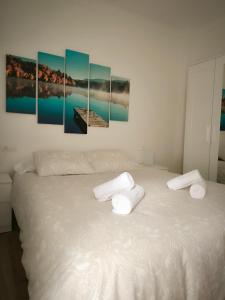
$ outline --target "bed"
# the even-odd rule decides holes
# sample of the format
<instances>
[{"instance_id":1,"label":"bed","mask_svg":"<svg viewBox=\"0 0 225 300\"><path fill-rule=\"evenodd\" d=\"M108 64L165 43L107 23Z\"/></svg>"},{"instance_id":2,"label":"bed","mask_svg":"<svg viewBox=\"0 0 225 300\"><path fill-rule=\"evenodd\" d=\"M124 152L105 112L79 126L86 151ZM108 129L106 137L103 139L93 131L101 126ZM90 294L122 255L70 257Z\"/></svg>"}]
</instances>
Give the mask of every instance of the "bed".
<instances>
[{"instance_id":1,"label":"bed","mask_svg":"<svg viewBox=\"0 0 225 300\"><path fill-rule=\"evenodd\" d=\"M110 201L100 203L94 199L92 190L95 186L116 176L119 172L108 172L80 175L58 176L50 176L42 177L33 172L15 176L12 195L12 205L19 225L21 229L20 238L22 243L23 255L22 261L29 281L29 288L30 300L158 300L225 300L225 185L208 182L207 187L207 197L203 200L195 200L191 198L187 189L176 191L169 190L166 186L167 180L171 179L175 174L152 168L143 167L130 171L136 182L144 187L146 195L130 215L124 216L113 214Z\"/></svg>"}]
</instances>

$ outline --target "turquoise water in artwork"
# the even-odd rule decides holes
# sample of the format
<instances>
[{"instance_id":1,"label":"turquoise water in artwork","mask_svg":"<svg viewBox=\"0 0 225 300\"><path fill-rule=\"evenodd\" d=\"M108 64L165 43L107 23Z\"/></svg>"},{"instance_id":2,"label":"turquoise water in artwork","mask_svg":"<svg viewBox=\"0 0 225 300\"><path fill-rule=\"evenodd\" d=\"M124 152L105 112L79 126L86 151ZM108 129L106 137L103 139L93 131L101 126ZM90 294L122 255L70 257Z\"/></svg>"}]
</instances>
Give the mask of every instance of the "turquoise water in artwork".
<instances>
[{"instance_id":1,"label":"turquoise water in artwork","mask_svg":"<svg viewBox=\"0 0 225 300\"><path fill-rule=\"evenodd\" d=\"M65 127L64 129L65 133L87 133L82 131L76 122L75 118L74 117L74 108L82 108L87 109L88 107L88 97L84 95L83 95L73 92L72 94L66 97L65 102Z\"/></svg>"},{"instance_id":2,"label":"turquoise water in artwork","mask_svg":"<svg viewBox=\"0 0 225 300\"><path fill-rule=\"evenodd\" d=\"M220 130L225 131L225 113L221 113L221 117Z\"/></svg>"},{"instance_id":3,"label":"turquoise water in artwork","mask_svg":"<svg viewBox=\"0 0 225 300\"><path fill-rule=\"evenodd\" d=\"M38 123L49 124L56 124L61 125L63 124L63 120L64 98L64 86L62 85L43 82L38 82Z\"/></svg>"},{"instance_id":4,"label":"turquoise water in artwork","mask_svg":"<svg viewBox=\"0 0 225 300\"><path fill-rule=\"evenodd\" d=\"M119 121L128 121L128 108L127 108L124 106L120 104L116 104L111 102L110 107L110 120Z\"/></svg>"},{"instance_id":5,"label":"turquoise water in artwork","mask_svg":"<svg viewBox=\"0 0 225 300\"><path fill-rule=\"evenodd\" d=\"M62 97L52 96L48 98L39 98L38 101L38 123L49 124L57 124L62 125L63 123L63 114L64 98Z\"/></svg>"},{"instance_id":6,"label":"turquoise water in artwork","mask_svg":"<svg viewBox=\"0 0 225 300\"><path fill-rule=\"evenodd\" d=\"M74 109L88 109L88 90L89 64L89 55L84 53L79 52L66 49L66 56L65 75L68 82L65 89L66 94L65 103L65 109L64 132L67 133L72 133L87 134L87 120L84 120L77 115L74 118Z\"/></svg>"},{"instance_id":7,"label":"turquoise water in artwork","mask_svg":"<svg viewBox=\"0 0 225 300\"><path fill-rule=\"evenodd\" d=\"M36 112L36 99L31 97L7 97L6 102L6 112L22 113L29 114L35 114Z\"/></svg>"},{"instance_id":8,"label":"turquoise water in artwork","mask_svg":"<svg viewBox=\"0 0 225 300\"><path fill-rule=\"evenodd\" d=\"M90 97L90 100L89 109L92 110L103 119L108 123L109 123L109 103L110 102L106 101L99 100L93 97Z\"/></svg>"},{"instance_id":9,"label":"turquoise water in artwork","mask_svg":"<svg viewBox=\"0 0 225 300\"><path fill-rule=\"evenodd\" d=\"M36 112L36 83L34 80L30 80L19 78L7 77L6 82L6 112L20 113L29 114L35 114Z\"/></svg>"}]
</instances>

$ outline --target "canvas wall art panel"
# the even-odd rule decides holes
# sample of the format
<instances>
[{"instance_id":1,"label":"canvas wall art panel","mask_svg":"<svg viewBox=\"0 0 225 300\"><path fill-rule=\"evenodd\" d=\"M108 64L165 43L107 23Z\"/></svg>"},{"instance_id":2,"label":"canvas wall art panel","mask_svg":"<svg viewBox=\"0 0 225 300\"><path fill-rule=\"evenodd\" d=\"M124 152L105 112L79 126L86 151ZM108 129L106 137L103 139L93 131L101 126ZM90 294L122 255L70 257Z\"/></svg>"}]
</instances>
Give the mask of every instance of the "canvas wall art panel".
<instances>
[{"instance_id":1,"label":"canvas wall art panel","mask_svg":"<svg viewBox=\"0 0 225 300\"><path fill-rule=\"evenodd\" d=\"M38 52L38 123L47 124L56 124L60 125L63 124L64 95L64 57L43 52Z\"/></svg>"},{"instance_id":2,"label":"canvas wall art panel","mask_svg":"<svg viewBox=\"0 0 225 300\"><path fill-rule=\"evenodd\" d=\"M89 95L89 126L98 127L109 127L109 116L110 94L110 79L111 69L105 66L94 64L90 64L90 72Z\"/></svg>"},{"instance_id":3,"label":"canvas wall art panel","mask_svg":"<svg viewBox=\"0 0 225 300\"><path fill-rule=\"evenodd\" d=\"M130 81L127 79L121 77L115 76L111 76L111 93L110 114L110 120L117 121L128 121L129 101L130 85Z\"/></svg>"},{"instance_id":4,"label":"canvas wall art panel","mask_svg":"<svg viewBox=\"0 0 225 300\"><path fill-rule=\"evenodd\" d=\"M221 116L220 129L221 131L225 131L225 89L222 90L222 94L221 109Z\"/></svg>"},{"instance_id":5,"label":"canvas wall art panel","mask_svg":"<svg viewBox=\"0 0 225 300\"><path fill-rule=\"evenodd\" d=\"M36 114L36 61L32 59L11 55L6 55L6 112L20 113L29 114Z\"/></svg>"},{"instance_id":6,"label":"canvas wall art panel","mask_svg":"<svg viewBox=\"0 0 225 300\"><path fill-rule=\"evenodd\" d=\"M89 75L89 55L84 53L79 52L70 50L66 50L65 76L65 109L64 132L68 133L87 134L88 112L88 97Z\"/></svg>"}]
</instances>

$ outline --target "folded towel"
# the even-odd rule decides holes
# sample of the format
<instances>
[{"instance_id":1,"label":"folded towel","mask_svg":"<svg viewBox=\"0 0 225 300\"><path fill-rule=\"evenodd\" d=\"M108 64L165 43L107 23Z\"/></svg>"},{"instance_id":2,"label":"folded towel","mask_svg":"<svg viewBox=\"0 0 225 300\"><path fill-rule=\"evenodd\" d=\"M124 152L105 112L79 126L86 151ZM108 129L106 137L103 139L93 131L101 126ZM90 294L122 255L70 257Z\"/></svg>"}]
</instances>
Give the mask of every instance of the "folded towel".
<instances>
[{"instance_id":1,"label":"folded towel","mask_svg":"<svg viewBox=\"0 0 225 300\"><path fill-rule=\"evenodd\" d=\"M201 182L203 179L201 175L198 170L194 170L192 171L187 173L183 175L178 176L168 181L167 184L168 188L171 189L176 190L184 188L196 183Z\"/></svg>"},{"instance_id":2,"label":"folded towel","mask_svg":"<svg viewBox=\"0 0 225 300\"><path fill-rule=\"evenodd\" d=\"M128 190L132 189L134 185L134 181L133 178L130 173L126 172L125 172L113 179L98 186L93 189L94 194L97 200L101 201L105 201L111 199L111 198L114 194L119 192L123 190Z\"/></svg>"},{"instance_id":3,"label":"folded towel","mask_svg":"<svg viewBox=\"0 0 225 300\"><path fill-rule=\"evenodd\" d=\"M203 180L197 183L193 184L192 184L189 191L192 198L197 199L203 199L205 197L206 191L206 182Z\"/></svg>"},{"instance_id":4,"label":"folded towel","mask_svg":"<svg viewBox=\"0 0 225 300\"><path fill-rule=\"evenodd\" d=\"M127 191L123 191L112 196L112 200L113 212L119 214L129 214L132 210L144 196L145 193L143 187L139 186L140 185L135 185L131 190Z\"/></svg>"}]
</instances>

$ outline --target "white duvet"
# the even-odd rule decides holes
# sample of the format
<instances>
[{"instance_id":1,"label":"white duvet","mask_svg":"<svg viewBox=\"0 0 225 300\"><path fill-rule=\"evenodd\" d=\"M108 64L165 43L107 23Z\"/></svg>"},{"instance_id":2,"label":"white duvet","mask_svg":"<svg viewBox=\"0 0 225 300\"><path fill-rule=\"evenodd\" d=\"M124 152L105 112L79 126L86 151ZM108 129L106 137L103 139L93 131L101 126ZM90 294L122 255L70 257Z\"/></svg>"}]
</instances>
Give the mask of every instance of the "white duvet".
<instances>
[{"instance_id":1,"label":"white duvet","mask_svg":"<svg viewBox=\"0 0 225 300\"><path fill-rule=\"evenodd\" d=\"M92 191L95 186L119 174L114 173L85 175L39 177L33 173L16 176L13 188L13 206L21 231L21 238L23 250L23 262L29 282L29 288L30 300L190 300L225 300L225 186L208 182L207 194L204 200L195 200L190 197L189 190L171 191L166 187L166 183L174 174L154 169L145 168L131 172L136 182L144 187L146 195L130 215L124 216L113 214L110 201L101 203L95 200Z\"/></svg>"}]
</instances>

